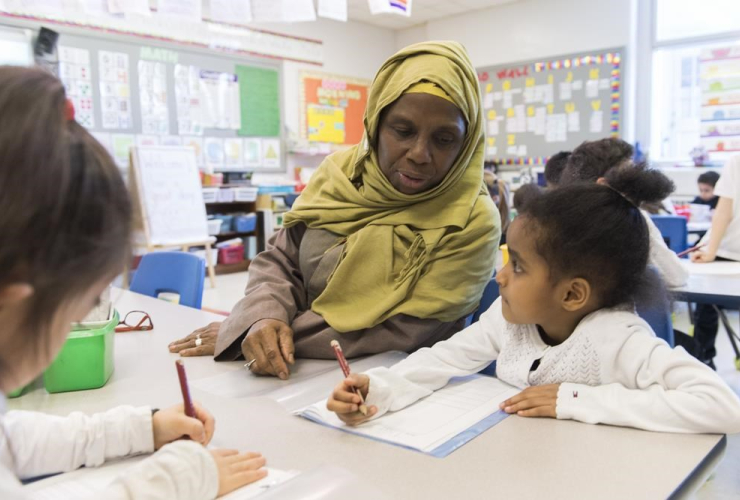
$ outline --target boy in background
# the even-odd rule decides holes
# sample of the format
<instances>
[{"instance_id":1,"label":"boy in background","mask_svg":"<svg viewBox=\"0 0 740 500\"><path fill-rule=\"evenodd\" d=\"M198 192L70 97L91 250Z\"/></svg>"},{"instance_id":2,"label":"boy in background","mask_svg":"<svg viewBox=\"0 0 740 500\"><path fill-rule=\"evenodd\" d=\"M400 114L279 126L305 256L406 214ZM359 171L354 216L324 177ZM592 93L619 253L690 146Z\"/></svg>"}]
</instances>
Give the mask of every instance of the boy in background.
<instances>
[{"instance_id":1,"label":"boy in background","mask_svg":"<svg viewBox=\"0 0 740 500\"><path fill-rule=\"evenodd\" d=\"M709 205L712 210L716 208L719 198L720 197L714 194L714 188L720 176L717 172L712 171L708 171L701 174L698 178L699 195L690 203L697 204Z\"/></svg>"}]
</instances>

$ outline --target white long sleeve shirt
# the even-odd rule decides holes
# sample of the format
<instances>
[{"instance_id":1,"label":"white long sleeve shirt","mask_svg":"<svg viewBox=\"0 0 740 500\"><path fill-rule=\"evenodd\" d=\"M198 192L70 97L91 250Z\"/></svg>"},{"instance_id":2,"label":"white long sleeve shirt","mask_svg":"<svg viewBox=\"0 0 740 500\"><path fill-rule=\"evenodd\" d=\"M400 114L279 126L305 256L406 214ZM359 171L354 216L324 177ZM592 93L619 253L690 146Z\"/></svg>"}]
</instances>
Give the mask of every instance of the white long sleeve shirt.
<instances>
[{"instance_id":1,"label":"white long sleeve shirt","mask_svg":"<svg viewBox=\"0 0 740 500\"><path fill-rule=\"evenodd\" d=\"M556 346L546 346L534 325L515 325L504 320L500 297L481 317L479 321L445 341L420 350L391 368L376 368L369 371L370 381L367 404L378 406L377 416L404 408L447 384L451 378L476 373L496 359L498 378L518 388L559 383L556 407L557 418L632 427L655 431L693 433L740 433L740 399L712 370L689 355L680 347L673 349L656 337L648 325L636 315L626 311L603 309L586 316L567 340ZM532 371L533 363L539 359L539 366Z\"/></svg>"},{"instance_id":2,"label":"white long sleeve shirt","mask_svg":"<svg viewBox=\"0 0 740 500\"><path fill-rule=\"evenodd\" d=\"M668 288L676 288L686 284L689 276L687 269L682 265L679 257L666 244L659 230L646 211L641 210L646 222L649 232L649 263L657 269Z\"/></svg>"},{"instance_id":3,"label":"white long sleeve shirt","mask_svg":"<svg viewBox=\"0 0 740 500\"><path fill-rule=\"evenodd\" d=\"M151 409L121 406L106 412L88 416L78 412L62 417L24 411L12 411L0 416L0 497L4 500L25 500L30 498L18 480L54 473L71 471L82 466L95 467L112 458L154 452ZM94 497L108 500L143 499L214 499L218 490L218 472L213 458L204 447L191 441L179 441L165 446L152 456L134 465ZM0 395L0 411L4 406L4 400Z\"/></svg>"}]
</instances>

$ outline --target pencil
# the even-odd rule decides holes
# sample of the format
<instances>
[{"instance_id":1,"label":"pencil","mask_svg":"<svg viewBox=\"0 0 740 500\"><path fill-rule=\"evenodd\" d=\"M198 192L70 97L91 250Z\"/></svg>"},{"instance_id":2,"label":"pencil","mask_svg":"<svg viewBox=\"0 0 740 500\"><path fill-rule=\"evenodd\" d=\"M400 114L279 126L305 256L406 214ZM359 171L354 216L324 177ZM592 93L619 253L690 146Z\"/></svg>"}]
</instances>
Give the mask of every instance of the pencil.
<instances>
[{"instance_id":1,"label":"pencil","mask_svg":"<svg viewBox=\"0 0 740 500\"><path fill-rule=\"evenodd\" d=\"M332 340L330 344L334 350L337 359L344 375L346 378L351 374L350 369L346 359L343 354L340 344L336 340ZM364 399L359 389L353 386L353 392L359 396L361 401L359 408L359 410L363 415L367 416L367 407L365 403Z\"/></svg>"},{"instance_id":2,"label":"pencil","mask_svg":"<svg viewBox=\"0 0 740 500\"><path fill-rule=\"evenodd\" d=\"M682 257L690 253L700 249L704 247L706 245L704 244L700 244L687 249L681 252L677 253L677 257Z\"/></svg>"},{"instance_id":3,"label":"pencil","mask_svg":"<svg viewBox=\"0 0 740 500\"><path fill-rule=\"evenodd\" d=\"M180 359L175 361L182 394L183 397L184 409L186 416L197 419L195 410L191 399L184 366L184 365Z\"/></svg>"}]
</instances>

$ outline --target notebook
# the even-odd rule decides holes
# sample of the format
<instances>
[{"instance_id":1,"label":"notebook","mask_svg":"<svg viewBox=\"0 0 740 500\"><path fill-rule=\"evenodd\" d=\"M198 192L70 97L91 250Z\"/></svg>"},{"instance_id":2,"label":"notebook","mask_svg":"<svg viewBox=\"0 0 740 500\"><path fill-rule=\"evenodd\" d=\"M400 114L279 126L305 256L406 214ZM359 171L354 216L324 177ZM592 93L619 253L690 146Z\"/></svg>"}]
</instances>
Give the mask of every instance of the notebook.
<instances>
[{"instance_id":1,"label":"notebook","mask_svg":"<svg viewBox=\"0 0 740 500\"><path fill-rule=\"evenodd\" d=\"M499 404L521 391L495 378L479 374L452 379L448 385L425 398L397 412L390 412L378 418L355 427L346 425L332 412L326 409L326 399L320 401L294 412L297 416L346 432L425 453L437 457L444 457L501 421L509 415L499 409Z\"/></svg>"}]
</instances>

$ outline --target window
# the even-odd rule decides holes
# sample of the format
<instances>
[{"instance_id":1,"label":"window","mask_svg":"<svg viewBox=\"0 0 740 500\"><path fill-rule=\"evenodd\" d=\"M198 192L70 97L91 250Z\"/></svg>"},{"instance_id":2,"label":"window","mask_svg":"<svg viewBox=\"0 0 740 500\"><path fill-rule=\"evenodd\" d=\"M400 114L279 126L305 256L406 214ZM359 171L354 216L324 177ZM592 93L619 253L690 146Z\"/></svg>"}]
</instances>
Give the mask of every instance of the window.
<instances>
[{"instance_id":1,"label":"window","mask_svg":"<svg viewBox=\"0 0 740 500\"><path fill-rule=\"evenodd\" d=\"M653 42L651 132L651 156L657 160L674 161L689 161L694 148L703 148L709 155L710 161L722 161L731 155L740 153L740 32L729 32L740 28L740 0L655 0L655 38Z\"/></svg>"}]
</instances>

